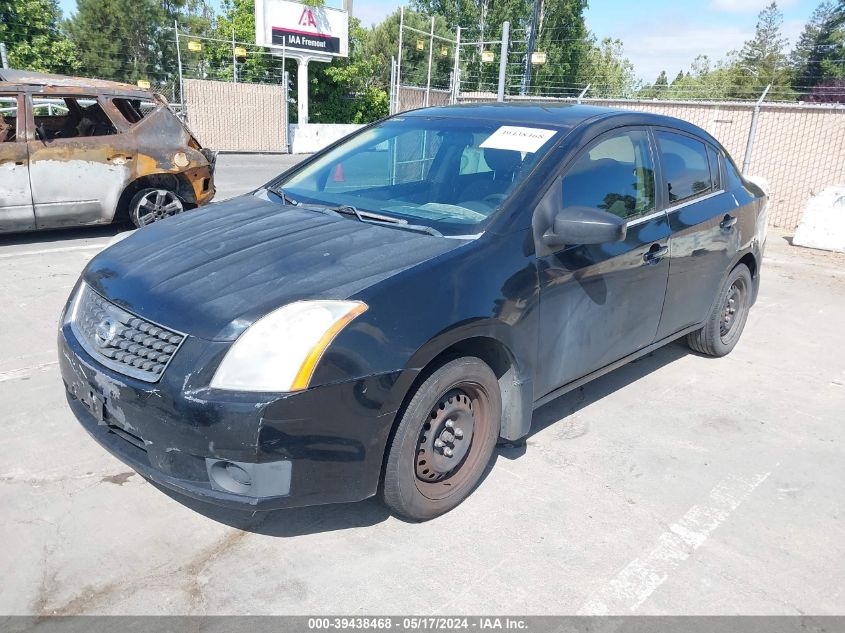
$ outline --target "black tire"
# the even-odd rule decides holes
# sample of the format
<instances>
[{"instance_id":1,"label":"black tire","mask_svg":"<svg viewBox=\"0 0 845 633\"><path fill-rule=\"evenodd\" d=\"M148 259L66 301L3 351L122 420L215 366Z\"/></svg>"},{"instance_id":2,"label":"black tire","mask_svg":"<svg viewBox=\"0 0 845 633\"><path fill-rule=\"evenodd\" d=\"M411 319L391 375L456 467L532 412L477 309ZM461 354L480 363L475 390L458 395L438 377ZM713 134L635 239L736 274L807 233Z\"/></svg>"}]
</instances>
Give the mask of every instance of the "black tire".
<instances>
[{"instance_id":1,"label":"black tire","mask_svg":"<svg viewBox=\"0 0 845 633\"><path fill-rule=\"evenodd\" d=\"M729 354L737 343L744 329L750 309L753 289L750 271L745 264L738 264L730 273L721 287L714 307L704 326L699 330L687 335L687 344L694 351L711 356L720 357Z\"/></svg>"},{"instance_id":2,"label":"black tire","mask_svg":"<svg viewBox=\"0 0 845 633\"><path fill-rule=\"evenodd\" d=\"M425 521L445 513L459 505L474 489L483 475L493 453L501 424L501 396L496 376L487 364L475 357L462 357L446 363L433 372L417 389L402 414L389 448L385 469L382 497L386 505L399 516L416 521Z\"/></svg>"},{"instance_id":3,"label":"black tire","mask_svg":"<svg viewBox=\"0 0 845 633\"><path fill-rule=\"evenodd\" d=\"M140 228L154 222L183 212L187 208L185 202L174 192L165 188L145 188L138 191L132 198L129 204L128 211L129 219L135 227Z\"/></svg>"}]
</instances>

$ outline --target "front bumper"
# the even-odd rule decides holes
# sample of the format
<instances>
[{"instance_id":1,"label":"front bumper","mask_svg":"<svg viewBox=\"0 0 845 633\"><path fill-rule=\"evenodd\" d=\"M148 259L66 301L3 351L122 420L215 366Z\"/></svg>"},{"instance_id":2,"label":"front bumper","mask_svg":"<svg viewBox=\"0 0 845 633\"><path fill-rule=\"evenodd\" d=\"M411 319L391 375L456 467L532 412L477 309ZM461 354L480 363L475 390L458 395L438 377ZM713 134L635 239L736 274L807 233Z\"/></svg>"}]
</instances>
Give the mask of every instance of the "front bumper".
<instances>
[{"instance_id":1,"label":"front bumper","mask_svg":"<svg viewBox=\"0 0 845 633\"><path fill-rule=\"evenodd\" d=\"M191 371L222 352L225 344L187 339L158 383L146 383L115 372L97 363L79 344L67 324L59 331L59 364L70 408L87 432L108 451L143 476L167 488L203 501L250 510L259 510L361 500L376 493L386 443L396 411L383 410L399 372L328 385L293 394L248 394L195 387L192 383L209 384L202 371ZM248 486L229 485L212 473L231 463L250 477Z\"/></svg>"}]
</instances>

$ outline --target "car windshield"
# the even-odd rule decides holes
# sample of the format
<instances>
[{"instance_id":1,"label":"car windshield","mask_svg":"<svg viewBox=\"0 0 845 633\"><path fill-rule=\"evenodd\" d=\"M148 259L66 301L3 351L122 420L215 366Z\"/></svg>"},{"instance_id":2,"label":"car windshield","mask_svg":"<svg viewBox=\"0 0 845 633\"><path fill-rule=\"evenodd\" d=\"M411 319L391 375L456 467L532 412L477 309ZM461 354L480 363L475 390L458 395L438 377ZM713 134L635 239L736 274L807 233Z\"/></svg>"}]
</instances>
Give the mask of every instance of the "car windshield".
<instances>
[{"instance_id":1,"label":"car windshield","mask_svg":"<svg viewBox=\"0 0 845 633\"><path fill-rule=\"evenodd\" d=\"M360 211L389 216L411 224L428 226L445 235L467 235L479 233L486 222L528 174L539 159L554 143L558 130L520 125L502 125L497 122L458 118L408 116L387 120L354 136L287 178L274 182L273 190L283 189L285 197L296 202L336 206L351 205Z\"/></svg>"}]
</instances>

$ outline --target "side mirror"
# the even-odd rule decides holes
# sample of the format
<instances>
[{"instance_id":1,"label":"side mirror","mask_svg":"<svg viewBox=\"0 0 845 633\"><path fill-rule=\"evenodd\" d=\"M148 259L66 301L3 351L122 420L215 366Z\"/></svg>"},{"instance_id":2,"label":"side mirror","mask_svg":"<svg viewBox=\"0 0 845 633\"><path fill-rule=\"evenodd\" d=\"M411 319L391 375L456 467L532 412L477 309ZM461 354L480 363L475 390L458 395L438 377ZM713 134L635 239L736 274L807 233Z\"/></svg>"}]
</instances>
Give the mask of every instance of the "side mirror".
<instances>
[{"instance_id":1,"label":"side mirror","mask_svg":"<svg viewBox=\"0 0 845 633\"><path fill-rule=\"evenodd\" d=\"M44 143L47 143L48 139L47 140L47 135L42 123L35 127L36 136Z\"/></svg>"},{"instance_id":2,"label":"side mirror","mask_svg":"<svg viewBox=\"0 0 845 633\"><path fill-rule=\"evenodd\" d=\"M572 206L559 211L554 217L553 224L543 235L543 242L549 247L553 248L576 244L597 244L622 241L626 238L626 230L627 226L625 220L612 213L588 207L578 206Z\"/></svg>"}]
</instances>

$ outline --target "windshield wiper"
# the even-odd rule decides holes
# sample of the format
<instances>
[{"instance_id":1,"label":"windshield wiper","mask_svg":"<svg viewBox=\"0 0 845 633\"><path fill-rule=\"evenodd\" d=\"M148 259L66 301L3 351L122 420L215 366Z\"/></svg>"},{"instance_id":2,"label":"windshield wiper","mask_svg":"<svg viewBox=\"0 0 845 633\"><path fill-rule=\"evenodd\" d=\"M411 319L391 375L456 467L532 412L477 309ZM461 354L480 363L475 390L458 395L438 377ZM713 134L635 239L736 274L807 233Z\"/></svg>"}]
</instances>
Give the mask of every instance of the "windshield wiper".
<instances>
[{"instance_id":1,"label":"windshield wiper","mask_svg":"<svg viewBox=\"0 0 845 633\"><path fill-rule=\"evenodd\" d=\"M288 194L287 195L281 187L268 186L267 190L282 198L282 199L286 205L300 206L300 203L292 198Z\"/></svg>"},{"instance_id":2,"label":"windshield wiper","mask_svg":"<svg viewBox=\"0 0 845 633\"><path fill-rule=\"evenodd\" d=\"M342 214L355 215L360 222L384 224L389 224L397 228L418 232L426 233L438 237L442 237L442 233L431 227L423 225L410 224L405 220L368 211L361 211L351 205L342 205L332 208L332 210Z\"/></svg>"},{"instance_id":3,"label":"windshield wiper","mask_svg":"<svg viewBox=\"0 0 845 633\"><path fill-rule=\"evenodd\" d=\"M294 200L280 188L270 186L267 189L281 198L286 205L290 205L331 215L354 215L359 222L378 224L389 224L401 229L429 234L441 238L443 234L430 226L410 224L405 220L368 211L360 211L355 206L346 204L337 206L313 203L305 203Z\"/></svg>"}]
</instances>

